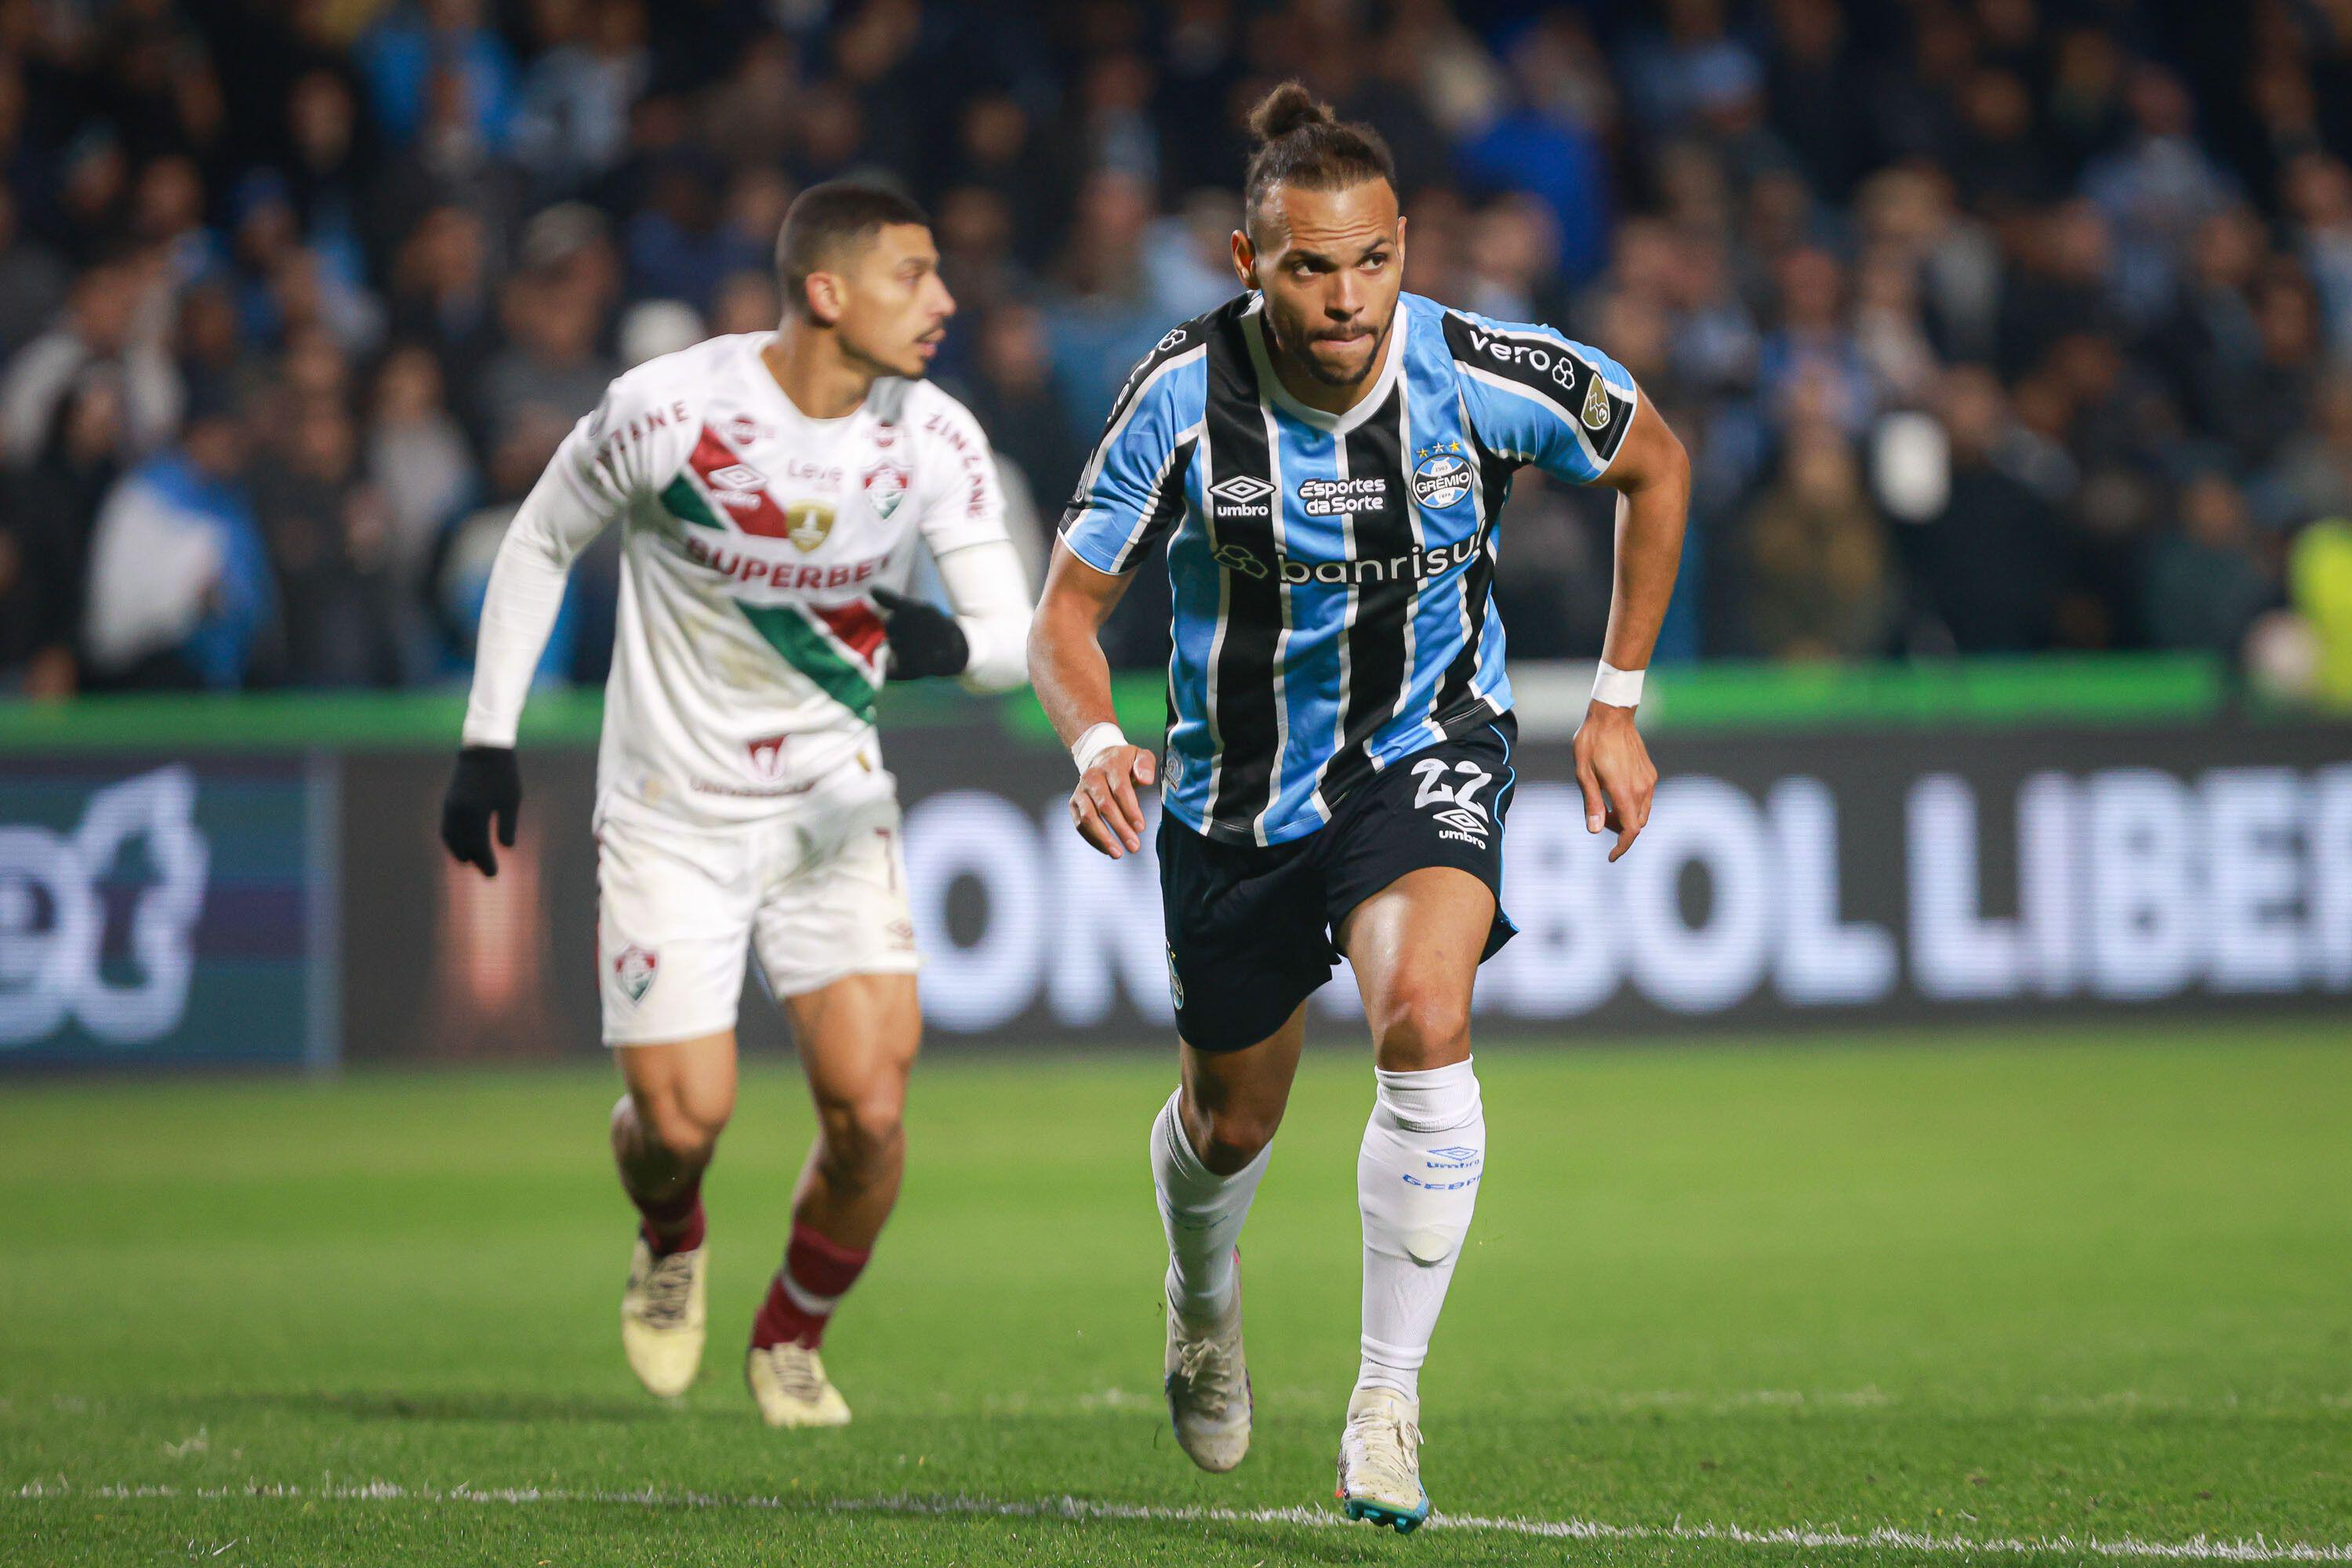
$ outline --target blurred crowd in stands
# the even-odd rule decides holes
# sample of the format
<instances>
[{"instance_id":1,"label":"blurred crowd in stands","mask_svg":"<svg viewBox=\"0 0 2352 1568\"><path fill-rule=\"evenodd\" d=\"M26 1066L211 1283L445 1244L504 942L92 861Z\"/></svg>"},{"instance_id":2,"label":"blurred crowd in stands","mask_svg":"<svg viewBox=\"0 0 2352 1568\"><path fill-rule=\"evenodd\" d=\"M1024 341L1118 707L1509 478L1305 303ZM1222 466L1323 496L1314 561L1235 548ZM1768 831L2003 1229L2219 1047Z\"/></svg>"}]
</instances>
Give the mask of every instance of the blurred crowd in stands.
<instances>
[{"instance_id":1,"label":"blurred crowd in stands","mask_svg":"<svg viewBox=\"0 0 2352 1568\"><path fill-rule=\"evenodd\" d=\"M1225 299L1246 103L1288 74L1386 133L1401 164L1411 289L1500 318L1549 321L1624 362L1691 447L1697 479L1683 587L1660 657L1798 659L2144 647L2213 650L2291 689L2352 689L2352 5L2337 0L1706 0L1552 6L1438 0L1079 0L1028 5L871 0L0 0L0 690L388 686L457 678L500 530L563 434L620 369L705 335L772 327L772 237L795 189L845 173L887 175L929 205L961 313L937 371L993 436L1034 564L1126 369L1171 324ZM1507 522L1497 588L1519 657L1591 655L1608 601L1609 500L1525 478ZM547 668L552 679L601 679L616 591L610 538L583 561ZM1148 571L1113 632L1122 664L1163 658L1165 587Z\"/></svg>"}]
</instances>

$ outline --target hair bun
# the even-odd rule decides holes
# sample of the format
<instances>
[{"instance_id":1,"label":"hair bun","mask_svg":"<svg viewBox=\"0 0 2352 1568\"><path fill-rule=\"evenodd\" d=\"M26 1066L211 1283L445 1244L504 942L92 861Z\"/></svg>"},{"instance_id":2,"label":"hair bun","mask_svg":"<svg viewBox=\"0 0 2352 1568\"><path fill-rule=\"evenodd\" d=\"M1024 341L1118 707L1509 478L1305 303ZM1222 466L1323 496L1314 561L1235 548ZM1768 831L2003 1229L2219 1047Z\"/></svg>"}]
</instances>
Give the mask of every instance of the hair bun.
<instances>
[{"instance_id":1,"label":"hair bun","mask_svg":"<svg viewBox=\"0 0 2352 1568\"><path fill-rule=\"evenodd\" d=\"M1248 129L1261 143L1275 142L1305 126L1334 124L1336 119L1330 107L1316 99L1303 83L1294 79L1276 87L1256 104L1248 117Z\"/></svg>"}]
</instances>

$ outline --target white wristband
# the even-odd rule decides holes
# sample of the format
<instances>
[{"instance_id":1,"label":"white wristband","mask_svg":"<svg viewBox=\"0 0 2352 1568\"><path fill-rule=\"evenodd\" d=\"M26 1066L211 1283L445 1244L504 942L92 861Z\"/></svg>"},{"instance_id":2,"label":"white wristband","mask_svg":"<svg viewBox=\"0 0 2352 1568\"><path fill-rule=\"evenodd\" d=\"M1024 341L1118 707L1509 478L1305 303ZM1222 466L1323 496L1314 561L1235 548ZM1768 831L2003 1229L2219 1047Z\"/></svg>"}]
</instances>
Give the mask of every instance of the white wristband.
<instances>
[{"instance_id":1,"label":"white wristband","mask_svg":"<svg viewBox=\"0 0 2352 1568\"><path fill-rule=\"evenodd\" d=\"M1598 663L1598 671L1591 696L1591 700L1607 705L1630 709L1637 706L1641 697L1645 671L1638 669L1630 671L1618 669L1603 660Z\"/></svg>"},{"instance_id":2,"label":"white wristband","mask_svg":"<svg viewBox=\"0 0 2352 1568\"><path fill-rule=\"evenodd\" d=\"M1129 744L1118 725L1112 721L1103 721L1093 725L1084 731L1071 748L1071 755L1082 776L1109 749Z\"/></svg>"}]
</instances>

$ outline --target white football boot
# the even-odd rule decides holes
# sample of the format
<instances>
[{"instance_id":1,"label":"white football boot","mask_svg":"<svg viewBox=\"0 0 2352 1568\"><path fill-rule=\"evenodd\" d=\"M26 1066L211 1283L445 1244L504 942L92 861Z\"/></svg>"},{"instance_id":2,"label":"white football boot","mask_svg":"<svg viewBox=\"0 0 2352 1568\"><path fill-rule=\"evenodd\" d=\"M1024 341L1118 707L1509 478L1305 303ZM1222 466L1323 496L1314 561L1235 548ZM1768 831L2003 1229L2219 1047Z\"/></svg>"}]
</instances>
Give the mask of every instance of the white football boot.
<instances>
[{"instance_id":1,"label":"white football boot","mask_svg":"<svg viewBox=\"0 0 2352 1568\"><path fill-rule=\"evenodd\" d=\"M1240 1289L1237 1278L1232 1302L1217 1319L1202 1324L1187 1320L1168 1300L1163 1384L1174 1433L1181 1447L1201 1468L1213 1473L1228 1472L1241 1462L1250 1444L1253 1401L1243 1341Z\"/></svg>"},{"instance_id":2,"label":"white football boot","mask_svg":"<svg viewBox=\"0 0 2352 1568\"><path fill-rule=\"evenodd\" d=\"M1431 1504L1420 1479L1417 1457L1421 1441L1417 1402L1391 1390L1373 1388L1356 1390L1350 1399L1339 1455L1337 1496L1348 1518L1393 1527L1400 1534L1411 1532L1428 1518Z\"/></svg>"},{"instance_id":3,"label":"white football boot","mask_svg":"<svg viewBox=\"0 0 2352 1568\"><path fill-rule=\"evenodd\" d=\"M852 1414L844 1397L828 1379L817 1351L788 1341L769 1347L751 1347L747 1358L746 1379L762 1419L771 1426L784 1428L841 1426L849 1424Z\"/></svg>"},{"instance_id":4,"label":"white football boot","mask_svg":"<svg viewBox=\"0 0 2352 1568\"><path fill-rule=\"evenodd\" d=\"M677 1251L656 1258L641 1234L636 1239L621 1309L622 1336L629 1365L646 1388L659 1398L674 1399L682 1395L697 1376L706 1337L706 1247Z\"/></svg>"}]
</instances>

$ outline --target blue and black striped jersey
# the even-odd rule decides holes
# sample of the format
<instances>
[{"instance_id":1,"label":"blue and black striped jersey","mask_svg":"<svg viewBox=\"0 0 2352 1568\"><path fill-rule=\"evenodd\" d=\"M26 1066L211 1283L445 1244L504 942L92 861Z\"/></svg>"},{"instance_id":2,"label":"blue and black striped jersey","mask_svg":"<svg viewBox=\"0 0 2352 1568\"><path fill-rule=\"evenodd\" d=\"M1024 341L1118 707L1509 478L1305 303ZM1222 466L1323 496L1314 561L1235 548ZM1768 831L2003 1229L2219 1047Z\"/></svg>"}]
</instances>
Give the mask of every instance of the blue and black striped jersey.
<instances>
[{"instance_id":1,"label":"blue and black striped jersey","mask_svg":"<svg viewBox=\"0 0 2352 1568\"><path fill-rule=\"evenodd\" d=\"M1501 323L1404 294L1374 386L1344 416L1307 408L1282 387L1268 361L1257 294L1246 294L1169 332L1130 374L1060 525L1066 547L1096 570L1125 574L1164 536L1174 605L1162 804L1183 823L1221 840L1273 845L1314 832L1349 792L1400 757L1489 721L1510 708L1503 629L1491 598L1496 521L1516 469L1528 463L1571 483L1599 479L1617 453L1639 404L1635 384L1616 362L1542 325Z\"/></svg>"}]
</instances>

